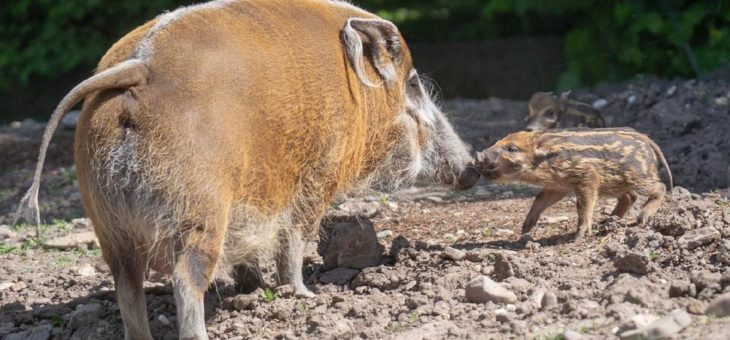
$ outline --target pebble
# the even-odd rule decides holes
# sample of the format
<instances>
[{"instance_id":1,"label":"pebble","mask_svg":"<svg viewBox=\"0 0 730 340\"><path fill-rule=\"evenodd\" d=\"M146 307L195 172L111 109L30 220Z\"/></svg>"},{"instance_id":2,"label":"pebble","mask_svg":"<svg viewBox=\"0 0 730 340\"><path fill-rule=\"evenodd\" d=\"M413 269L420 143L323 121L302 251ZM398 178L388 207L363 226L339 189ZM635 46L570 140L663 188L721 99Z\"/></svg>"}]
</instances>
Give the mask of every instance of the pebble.
<instances>
[{"instance_id":1,"label":"pebble","mask_svg":"<svg viewBox=\"0 0 730 340\"><path fill-rule=\"evenodd\" d=\"M25 282L21 281L22 282L18 282L12 285L10 288L12 291L17 292L24 290L26 287L27 289L27 285Z\"/></svg>"},{"instance_id":2,"label":"pebble","mask_svg":"<svg viewBox=\"0 0 730 340\"><path fill-rule=\"evenodd\" d=\"M568 340L579 340L586 339L586 337L582 334L578 332L571 330L566 330L563 334L563 339Z\"/></svg>"},{"instance_id":3,"label":"pebble","mask_svg":"<svg viewBox=\"0 0 730 340\"><path fill-rule=\"evenodd\" d=\"M678 239L678 243L680 247L686 249L691 250L703 245L707 244L720 239L721 236L719 231L712 227L704 227L692 230L687 232Z\"/></svg>"},{"instance_id":4,"label":"pebble","mask_svg":"<svg viewBox=\"0 0 730 340\"><path fill-rule=\"evenodd\" d=\"M94 232L92 231L86 231L88 232L83 232L60 237L54 238L44 243L45 247L64 250L69 249L77 248L81 244L92 245L98 248L99 242Z\"/></svg>"},{"instance_id":5,"label":"pebble","mask_svg":"<svg viewBox=\"0 0 730 340\"><path fill-rule=\"evenodd\" d=\"M91 264L87 263L85 263L75 269L75 272L79 275L85 277L93 276L96 275L96 270Z\"/></svg>"},{"instance_id":6,"label":"pebble","mask_svg":"<svg viewBox=\"0 0 730 340\"><path fill-rule=\"evenodd\" d=\"M513 304L517 302L517 298L515 294L509 290L503 287L498 283L483 275L481 275L470 281L466 286L465 291L466 300L475 303L484 303L488 302L501 303L508 303Z\"/></svg>"},{"instance_id":7,"label":"pebble","mask_svg":"<svg viewBox=\"0 0 730 340\"><path fill-rule=\"evenodd\" d=\"M0 284L0 291L2 291L11 288L14 284L10 282L3 282L1 283Z\"/></svg>"},{"instance_id":8,"label":"pebble","mask_svg":"<svg viewBox=\"0 0 730 340\"><path fill-rule=\"evenodd\" d=\"M443 255L443 257L450 260L455 261L459 261L463 260L466 256L466 253L463 251L452 247L448 247L444 250Z\"/></svg>"},{"instance_id":9,"label":"pebble","mask_svg":"<svg viewBox=\"0 0 730 340\"><path fill-rule=\"evenodd\" d=\"M164 325L170 325L171 322L169 320L165 315L161 314L158 316L158 320Z\"/></svg>"},{"instance_id":10,"label":"pebble","mask_svg":"<svg viewBox=\"0 0 730 340\"><path fill-rule=\"evenodd\" d=\"M643 253L625 251L620 253L615 257L614 261L614 265L617 271L624 273L630 273L640 275L645 275L649 270L649 264L650 260Z\"/></svg>"},{"instance_id":11,"label":"pebble","mask_svg":"<svg viewBox=\"0 0 730 340\"><path fill-rule=\"evenodd\" d=\"M707 314L716 316L717 317L721 317L730 316L730 293L725 293L718 296L713 299L708 306L706 310Z\"/></svg>"},{"instance_id":12,"label":"pebble","mask_svg":"<svg viewBox=\"0 0 730 340\"><path fill-rule=\"evenodd\" d=\"M13 238L15 237L15 233L13 232L9 226L5 225L0 225L0 240L4 239Z\"/></svg>"},{"instance_id":13,"label":"pebble","mask_svg":"<svg viewBox=\"0 0 730 340\"><path fill-rule=\"evenodd\" d=\"M376 235L378 239L391 238L395 235L394 234L391 230L385 230L378 232Z\"/></svg>"},{"instance_id":14,"label":"pebble","mask_svg":"<svg viewBox=\"0 0 730 340\"><path fill-rule=\"evenodd\" d=\"M549 216L541 218L543 223L548 224L554 224L567 221L569 220L569 217L564 215L560 215L556 216Z\"/></svg>"},{"instance_id":15,"label":"pebble","mask_svg":"<svg viewBox=\"0 0 730 340\"><path fill-rule=\"evenodd\" d=\"M730 265L730 239L724 239L720 241L718 249L717 256L718 261L726 265Z\"/></svg>"},{"instance_id":16,"label":"pebble","mask_svg":"<svg viewBox=\"0 0 730 340\"><path fill-rule=\"evenodd\" d=\"M666 96L669 97L673 95L676 91L677 90L677 86L676 85L672 85L666 92Z\"/></svg>"},{"instance_id":17,"label":"pebble","mask_svg":"<svg viewBox=\"0 0 730 340\"><path fill-rule=\"evenodd\" d=\"M645 327L625 332L620 335L620 339L625 340L632 340L647 339L647 340L672 338L674 337L685 328L691 324L692 320L691 316L685 311L677 308L665 317L655 321Z\"/></svg>"},{"instance_id":18,"label":"pebble","mask_svg":"<svg viewBox=\"0 0 730 340\"><path fill-rule=\"evenodd\" d=\"M599 110L605 107L608 103L609 102L605 99L601 98L596 100L592 103L593 108Z\"/></svg>"},{"instance_id":19,"label":"pebble","mask_svg":"<svg viewBox=\"0 0 730 340\"><path fill-rule=\"evenodd\" d=\"M552 307L557 305L558 303L557 297L555 293L548 291L546 291L543 295L543 296L540 303L540 308L543 310L548 309Z\"/></svg>"},{"instance_id":20,"label":"pebble","mask_svg":"<svg viewBox=\"0 0 730 340\"><path fill-rule=\"evenodd\" d=\"M719 98L715 98L715 104L719 106L727 106L730 104L730 100L726 97L717 97Z\"/></svg>"}]
</instances>

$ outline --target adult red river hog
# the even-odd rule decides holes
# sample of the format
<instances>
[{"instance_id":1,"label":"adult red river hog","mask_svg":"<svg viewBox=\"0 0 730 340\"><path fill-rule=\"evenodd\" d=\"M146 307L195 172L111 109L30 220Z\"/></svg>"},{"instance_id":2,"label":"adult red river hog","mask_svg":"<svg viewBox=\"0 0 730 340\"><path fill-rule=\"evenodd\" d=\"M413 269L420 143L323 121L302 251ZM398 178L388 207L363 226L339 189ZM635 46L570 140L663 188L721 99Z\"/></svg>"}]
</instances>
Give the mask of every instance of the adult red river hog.
<instances>
[{"instance_id":1,"label":"adult red river hog","mask_svg":"<svg viewBox=\"0 0 730 340\"><path fill-rule=\"evenodd\" d=\"M275 257L281 283L291 283L298 297L313 296L302 281L302 236L316 233L319 222L334 195L372 183L405 183L421 175L458 188L472 187L479 177L467 148L429 96L413 66L410 51L395 25L343 1L309 0L218 0L165 13L132 31L111 47L100 61L96 74L71 90L55 110L45 131L33 184L20 206L39 221L37 199L41 172L48 143L63 113L85 98L75 137L75 162L85 210L92 221L114 278L126 339L151 339L143 286L148 268L172 275L180 339L207 339L202 299L218 264L248 265L267 253Z\"/></svg>"}]
</instances>

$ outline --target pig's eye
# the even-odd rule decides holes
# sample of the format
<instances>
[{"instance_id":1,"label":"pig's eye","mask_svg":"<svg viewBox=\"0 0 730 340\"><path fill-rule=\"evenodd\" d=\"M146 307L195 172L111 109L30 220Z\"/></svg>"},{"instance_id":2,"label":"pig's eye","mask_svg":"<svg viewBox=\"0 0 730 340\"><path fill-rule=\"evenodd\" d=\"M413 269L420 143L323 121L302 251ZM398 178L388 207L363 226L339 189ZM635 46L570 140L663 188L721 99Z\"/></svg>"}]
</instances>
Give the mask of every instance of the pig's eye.
<instances>
[{"instance_id":1,"label":"pig's eye","mask_svg":"<svg viewBox=\"0 0 730 340\"><path fill-rule=\"evenodd\" d=\"M408 81L408 86L409 86L414 89L419 89L419 81L418 76L414 75L410 77Z\"/></svg>"},{"instance_id":2,"label":"pig's eye","mask_svg":"<svg viewBox=\"0 0 730 340\"><path fill-rule=\"evenodd\" d=\"M510 144L506 146L505 145L504 149L509 152L519 152L520 150L517 146L513 144Z\"/></svg>"},{"instance_id":3,"label":"pig's eye","mask_svg":"<svg viewBox=\"0 0 730 340\"><path fill-rule=\"evenodd\" d=\"M547 110L546 112L545 110L544 116L547 118L555 118L556 114L555 111L551 110Z\"/></svg>"}]
</instances>

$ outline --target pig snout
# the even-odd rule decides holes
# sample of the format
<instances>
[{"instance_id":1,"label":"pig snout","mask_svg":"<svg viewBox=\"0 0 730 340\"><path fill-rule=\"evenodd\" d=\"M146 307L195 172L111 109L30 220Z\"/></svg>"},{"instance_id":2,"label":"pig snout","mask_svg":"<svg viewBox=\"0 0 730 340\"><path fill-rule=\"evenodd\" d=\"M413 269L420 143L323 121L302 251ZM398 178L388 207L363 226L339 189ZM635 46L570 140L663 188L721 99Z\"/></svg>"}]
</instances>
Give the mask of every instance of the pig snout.
<instances>
[{"instance_id":1,"label":"pig snout","mask_svg":"<svg viewBox=\"0 0 730 340\"><path fill-rule=\"evenodd\" d=\"M476 158L479 170L484 171L493 171L497 169L498 163L498 152L488 149L477 153Z\"/></svg>"},{"instance_id":2,"label":"pig snout","mask_svg":"<svg viewBox=\"0 0 730 340\"><path fill-rule=\"evenodd\" d=\"M466 167L461 173L458 178L455 186L457 190L466 190L474 186L478 181L481 176L481 174L478 168L475 164L471 163L466 166Z\"/></svg>"}]
</instances>

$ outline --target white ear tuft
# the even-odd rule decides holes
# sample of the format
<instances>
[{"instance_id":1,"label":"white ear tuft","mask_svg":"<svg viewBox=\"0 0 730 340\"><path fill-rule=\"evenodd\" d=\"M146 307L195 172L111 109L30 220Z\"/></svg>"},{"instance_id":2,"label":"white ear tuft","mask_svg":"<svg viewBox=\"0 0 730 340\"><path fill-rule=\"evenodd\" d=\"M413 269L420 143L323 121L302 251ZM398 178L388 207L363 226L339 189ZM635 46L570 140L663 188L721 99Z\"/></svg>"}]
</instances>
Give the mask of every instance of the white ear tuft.
<instances>
[{"instance_id":1,"label":"white ear tuft","mask_svg":"<svg viewBox=\"0 0 730 340\"><path fill-rule=\"evenodd\" d=\"M365 49L369 48L372 65L387 84L396 80L396 63L401 57L401 43L397 27L389 21L377 19L349 18L343 29L342 38L347 57L361 82L370 87L379 87L383 85L383 81L376 83L370 79L365 69Z\"/></svg>"}]
</instances>

